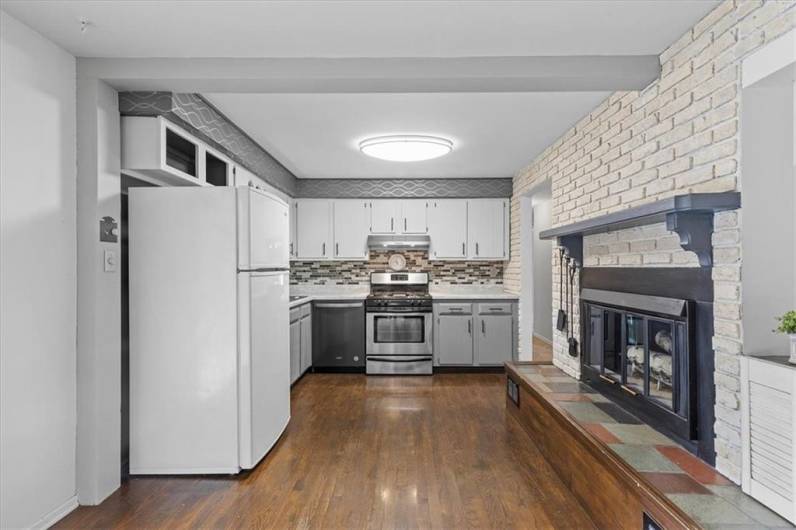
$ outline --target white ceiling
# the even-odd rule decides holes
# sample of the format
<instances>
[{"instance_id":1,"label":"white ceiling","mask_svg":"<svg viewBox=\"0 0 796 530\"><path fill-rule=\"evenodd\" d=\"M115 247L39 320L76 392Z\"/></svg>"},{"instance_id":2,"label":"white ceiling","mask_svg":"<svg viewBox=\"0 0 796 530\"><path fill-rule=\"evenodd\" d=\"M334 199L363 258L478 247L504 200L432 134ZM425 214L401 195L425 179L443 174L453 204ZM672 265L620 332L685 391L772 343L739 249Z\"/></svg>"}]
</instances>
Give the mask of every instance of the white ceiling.
<instances>
[{"instance_id":1,"label":"white ceiling","mask_svg":"<svg viewBox=\"0 0 796 530\"><path fill-rule=\"evenodd\" d=\"M717 4L719 0L668 0L468 1L324 0L320 1L74 0L3 0L1 7L78 57L448 57L566 55L636 55L657 54ZM85 34L80 32L81 17L91 22Z\"/></svg>"},{"instance_id":2,"label":"white ceiling","mask_svg":"<svg viewBox=\"0 0 796 530\"><path fill-rule=\"evenodd\" d=\"M533 93L345 94L205 94L206 98L300 178L378 178L401 177L435 178L510 177L606 97L608 93ZM454 151L447 156L423 162L399 163L378 160L358 152L358 143L366 137L389 134L429 134L450 138L454 143Z\"/></svg>"},{"instance_id":3,"label":"white ceiling","mask_svg":"<svg viewBox=\"0 0 796 530\"><path fill-rule=\"evenodd\" d=\"M140 77L140 89L185 90L178 82L193 82L197 68L206 84L186 90L213 92L207 96L221 110L300 178L448 177L510 177L607 96L607 92L590 92L615 88L599 76L616 79L617 85L627 89L625 73L647 75L635 59L657 55L718 4L718 0L536 0L532 1L350 0L293 1L105 0L2 0L1 7L78 57L111 57L97 67L137 73L114 86L133 86ZM409 133L442 135L455 141L454 153L436 160L404 164L380 161L360 154L355 144L365 136ZM174 59L205 58L205 63L184 65L170 61L158 80L139 74L137 68L150 65L155 72L167 62L120 60L133 57ZM227 61L202 71L212 58L246 58L257 62ZM522 60L554 55L558 70L543 62ZM89 23L86 33L80 32L80 19ZM613 61L614 71L595 59ZM309 58L328 62L308 67ZM527 86L542 86L541 92L527 92ZM505 66L517 62L529 71ZM242 80L248 85L229 87ZM349 62L331 63L336 57Z\"/></svg>"}]
</instances>

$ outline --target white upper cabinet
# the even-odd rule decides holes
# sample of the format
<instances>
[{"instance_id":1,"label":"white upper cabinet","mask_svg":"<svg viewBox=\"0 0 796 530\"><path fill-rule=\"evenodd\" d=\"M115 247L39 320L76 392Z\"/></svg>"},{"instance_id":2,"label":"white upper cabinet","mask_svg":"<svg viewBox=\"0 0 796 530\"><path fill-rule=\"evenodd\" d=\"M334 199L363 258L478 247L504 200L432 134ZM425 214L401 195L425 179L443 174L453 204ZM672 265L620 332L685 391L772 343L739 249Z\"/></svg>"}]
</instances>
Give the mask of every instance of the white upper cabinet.
<instances>
[{"instance_id":1,"label":"white upper cabinet","mask_svg":"<svg viewBox=\"0 0 796 530\"><path fill-rule=\"evenodd\" d=\"M156 184L177 186L204 185L204 179L200 172L202 154L199 141L195 139L184 130L161 117L124 116L121 121L121 138L122 142L121 159L122 171L136 177Z\"/></svg>"},{"instance_id":2,"label":"white upper cabinet","mask_svg":"<svg viewBox=\"0 0 796 530\"><path fill-rule=\"evenodd\" d=\"M234 165L230 159L207 145L180 127L161 117L124 116L121 120L121 166L124 173L154 184L169 186L230 186L235 184Z\"/></svg>"},{"instance_id":3,"label":"white upper cabinet","mask_svg":"<svg viewBox=\"0 0 796 530\"><path fill-rule=\"evenodd\" d=\"M333 253L332 244L332 201L327 199L297 199L296 206L297 259L314 259L321 260L330 259Z\"/></svg>"},{"instance_id":4,"label":"white upper cabinet","mask_svg":"<svg viewBox=\"0 0 796 530\"><path fill-rule=\"evenodd\" d=\"M402 200L388 199L368 200L371 210L370 216L371 228L371 233L376 234L424 234L428 232L427 215L427 209L428 201L424 199L408 199Z\"/></svg>"},{"instance_id":5,"label":"white upper cabinet","mask_svg":"<svg viewBox=\"0 0 796 530\"><path fill-rule=\"evenodd\" d=\"M290 259L295 259L297 256L298 247L297 246L297 200L290 200L289 203L290 208L289 221L289 249Z\"/></svg>"},{"instance_id":6,"label":"white upper cabinet","mask_svg":"<svg viewBox=\"0 0 796 530\"><path fill-rule=\"evenodd\" d=\"M378 200L369 200L370 210L370 232L374 234L389 234L400 233L400 200L390 200L380 199Z\"/></svg>"},{"instance_id":7,"label":"white upper cabinet","mask_svg":"<svg viewBox=\"0 0 796 530\"><path fill-rule=\"evenodd\" d=\"M468 246L468 259L507 259L508 252L506 243L508 216L508 199L470 199L468 203Z\"/></svg>"},{"instance_id":8,"label":"white upper cabinet","mask_svg":"<svg viewBox=\"0 0 796 530\"><path fill-rule=\"evenodd\" d=\"M429 202L424 199L409 199L402 200L400 205L401 209L400 226L402 233L407 234L424 234L428 232L427 210Z\"/></svg>"},{"instance_id":9,"label":"white upper cabinet","mask_svg":"<svg viewBox=\"0 0 796 530\"><path fill-rule=\"evenodd\" d=\"M428 225L431 244L429 252L429 259L467 259L467 201L454 199L429 200L428 217Z\"/></svg>"},{"instance_id":10,"label":"white upper cabinet","mask_svg":"<svg viewBox=\"0 0 796 530\"><path fill-rule=\"evenodd\" d=\"M363 260L368 258L367 238L370 226L370 202L365 200L348 199L346 200L335 200L333 205L334 213L334 220L333 224L334 238L333 259L344 259Z\"/></svg>"},{"instance_id":11,"label":"white upper cabinet","mask_svg":"<svg viewBox=\"0 0 796 530\"><path fill-rule=\"evenodd\" d=\"M212 149L205 147L203 150L203 171L199 172L204 174L205 183L209 185L218 186L235 186L235 165L229 159Z\"/></svg>"}]
</instances>

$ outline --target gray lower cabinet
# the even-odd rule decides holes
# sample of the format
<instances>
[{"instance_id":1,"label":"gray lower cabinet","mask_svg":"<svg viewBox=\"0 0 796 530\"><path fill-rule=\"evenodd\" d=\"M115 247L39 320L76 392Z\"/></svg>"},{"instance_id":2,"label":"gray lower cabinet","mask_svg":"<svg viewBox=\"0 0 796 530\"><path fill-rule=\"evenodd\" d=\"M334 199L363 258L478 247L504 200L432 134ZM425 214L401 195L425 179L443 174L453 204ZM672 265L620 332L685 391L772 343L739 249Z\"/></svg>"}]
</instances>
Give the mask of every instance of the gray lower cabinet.
<instances>
[{"instance_id":1,"label":"gray lower cabinet","mask_svg":"<svg viewBox=\"0 0 796 530\"><path fill-rule=\"evenodd\" d=\"M437 317L435 332L437 336L437 360L439 365L472 365L474 359L473 354L472 315L456 315L442 314Z\"/></svg>"},{"instance_id":2,"label":"gray lower cabinet","mask_svg":"<svg viewBox=\"0 0 796 530\"><path fill-rule=\"evenodd\" d=\"M299 322L300 326L300 340L301 344L300 353L300 374L305 372L312 366L312 317L311 315L303 317Z\"/></svg>"},{"instance_id":3,"label":"gray lower cabinet","mask_svg":"<svg viewBox=\"0 0 796 530\"><path fill-rule=\"evenodd\" d=\"M290 310L290 370L291 384L300 378L312 365L312 326L311 303L306 304Z\"/></svg>"},{"instance_id":4,"label":"gray lower cabinet","mask_svg":"<svg viewBox=\"0 0 796 530\"><path fill-rule=\"evenodd\" d=\"M477 315L476 349L477 365L501 365L506 362L512 360L513 353L512 346L513 331L512 315L488 315Z\"/></svg>"},{"instance_id":5,"label":"gray lower cabinet","mask_svg":"<svg viewBox=\"0 0 796 530\"><path fill-rule=\"evenodd\" d=\"M498 301L494 302L473 300L466 302L434 302L434 350L435 366L500 366L514 358L517 344L517 308L515 302Z\"/></svg>"},{"instance_id":6,"label":"gray lower cabinet","mask_svg":"<svg viewBox=\"0 0 796 530\"><path fill-rule=\"evenodd\" d=\"M300 320L290 323L290 372L291 384L299 378L301 371L301 364L300 360L301 356L301 345Z\"/></svg>"}]
</instances>

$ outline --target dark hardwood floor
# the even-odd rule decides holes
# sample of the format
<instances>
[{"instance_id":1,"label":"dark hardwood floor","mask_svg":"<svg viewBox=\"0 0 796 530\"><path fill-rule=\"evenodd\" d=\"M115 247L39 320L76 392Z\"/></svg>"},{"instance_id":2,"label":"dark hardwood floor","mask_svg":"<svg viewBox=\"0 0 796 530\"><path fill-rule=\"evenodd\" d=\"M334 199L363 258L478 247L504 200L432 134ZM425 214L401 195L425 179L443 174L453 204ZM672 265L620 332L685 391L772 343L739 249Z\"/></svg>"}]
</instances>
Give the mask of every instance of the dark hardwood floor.
<instances>
[{"instance_id":1,"label":"dark hardwood floor","mask_svg":"<svg viewBox=\"0 0 796 530\"><path fill-rule=\"evenodd\" d=\"M309 374L294 386L291 424L278 444L256 469L235 477L176 477L132 478L98 507L80 507L57 525L64 528L111 527L143 528L238 527L281 528L560 528L583 529L595 527L515 420L506 413L502 375L495 374L446 374L420 378L325 374Z\"/></svg>"}]
</instances>

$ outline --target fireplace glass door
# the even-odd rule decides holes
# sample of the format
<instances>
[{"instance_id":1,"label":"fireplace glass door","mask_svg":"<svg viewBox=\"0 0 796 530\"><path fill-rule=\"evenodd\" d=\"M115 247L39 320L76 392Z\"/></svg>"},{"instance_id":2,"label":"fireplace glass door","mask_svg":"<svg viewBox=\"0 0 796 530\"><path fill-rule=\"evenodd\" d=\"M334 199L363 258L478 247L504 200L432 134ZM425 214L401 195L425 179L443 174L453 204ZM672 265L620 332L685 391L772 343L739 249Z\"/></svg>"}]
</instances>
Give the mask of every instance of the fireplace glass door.
<instances>
[{"instance_id":1,"label":"fireplace glass door","mask_svg":"<svg viewBox=\"0 0 796 530\"><path fill-rule=\"evenodd\" d=\"M623 383L637 392L644 393L646 378L647 352L645 345L646 341L644 318L631 314L625 314L624 319L625 329L624 352L625 360L624 364L625 368L624 371L625 375Z\"/></svg>"},{"instance_id":2,"label":"fireplace glass door","mask_svg":"<svg viewBox=\"0 0 796 530\"><path fill-rule=\"evenodd\" d=\"M643 397L651 403L674 413L684 418L688 417L688 366L687 325L685 320L669 319L642 313L610 308L587 303L585 308L588 318L585 331L588 339L584 345L584 368L591 370L602 380L613 384L629 395Z\"/></svg>"}]
</instances>

